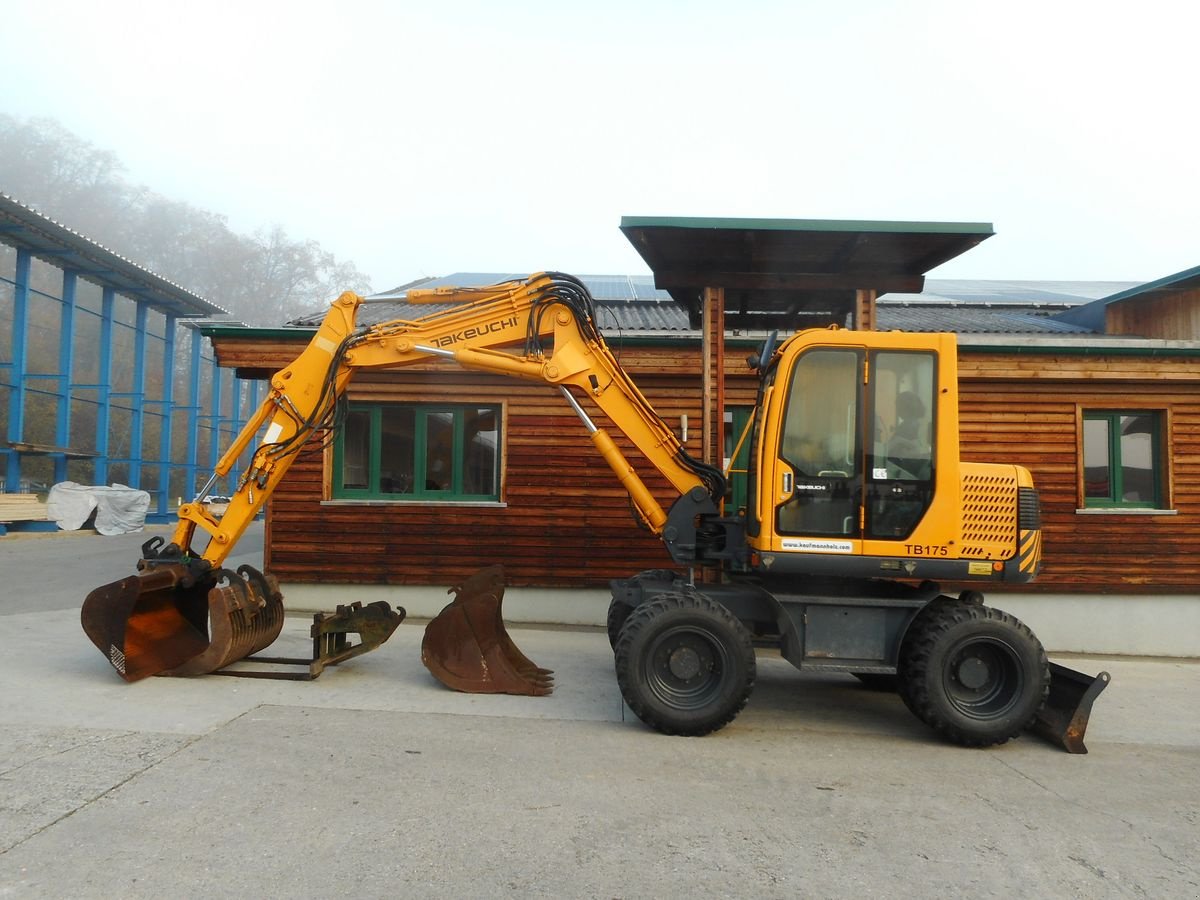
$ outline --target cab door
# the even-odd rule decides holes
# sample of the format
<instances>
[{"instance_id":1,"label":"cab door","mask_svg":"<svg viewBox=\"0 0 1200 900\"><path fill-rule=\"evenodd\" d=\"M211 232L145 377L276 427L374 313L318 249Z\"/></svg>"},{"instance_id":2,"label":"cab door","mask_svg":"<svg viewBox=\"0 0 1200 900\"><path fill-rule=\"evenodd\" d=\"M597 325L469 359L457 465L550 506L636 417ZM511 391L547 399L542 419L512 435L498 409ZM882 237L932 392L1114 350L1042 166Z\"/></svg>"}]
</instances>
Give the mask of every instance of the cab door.
<instances>
[{"instance_id":1,"label":"cab door","mask_svg":"<svg viewBox=\"0 0 1200 900\"><path fill-rule=\"evenodd\" d=\"M779 549L842 553L856 552L854 541L860 539L864 484L863 413L865 347L831 346L809 348L796 357L789 377L773 459L773 527Z\"/></svg>"},{"instance_id":2,"label":"cab door","mask_svg":"<svg viewBox=\"0 0 1200 900\"><path fill-rule=\"evenodd\" d=\"M936 413L937 355L929 351L900 350L874 352L870 359L867 480L867 501L864 519L867 539L901 541L909 537L920 523L934 499L938 462L936 451L937 417Z\"/></svg>"}]
</instances>

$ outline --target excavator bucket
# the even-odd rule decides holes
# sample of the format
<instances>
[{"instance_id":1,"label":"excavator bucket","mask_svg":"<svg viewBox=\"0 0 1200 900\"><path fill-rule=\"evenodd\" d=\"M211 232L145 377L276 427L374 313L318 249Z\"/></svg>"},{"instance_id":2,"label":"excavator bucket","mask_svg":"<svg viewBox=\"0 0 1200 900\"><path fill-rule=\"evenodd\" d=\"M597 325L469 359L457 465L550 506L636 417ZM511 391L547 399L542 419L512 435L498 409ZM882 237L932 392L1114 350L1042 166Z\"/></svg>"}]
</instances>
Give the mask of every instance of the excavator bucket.
<instances>
[{"instance_id":1,"label":"excavator bucket","mask_svg":"<svg viewBox=\"0 0 1200 900\"><path fill-rule=\"evenodd\" d=\"M1051 679L1050 690L1045 704L1031 728L1035 734L1071 753L1084 754L1088 752L1083 740L1094 701L1110 682L1111 678L1108 672L1103 671L1094 677L1051 662Z\"/></svg>"},{"instance_id":2,"label":"excavator bucket","mask_svg":"<svg viewBox=\"0 0 1200 900\"><path fill-rule=\"evenodd\" d=\"M223 569L198 576L183 563L166 563L146 568L142 573L96 588L85 599L81 613L83 630L125 680L131 682L153 675L204 675L267 646L278 636L283 624L282 598L274 579L244 565L235 573Z\"/></svg>"},{"instance_id":3,"label":"excavator bucket","mask_svg":"<svg viewBox=\"0 0 1200 900\"><path fill-rule=\"evenodd\" d=\"M553 691L552 671L536 666L515 645L504 626L501 609L504 587L502 566L492 566L479 571L447 591L456 596L426 627L422 647L422 661L438 681L455 690L472 693L501 693L544 697Z\"/></svg>"}]
</instances>

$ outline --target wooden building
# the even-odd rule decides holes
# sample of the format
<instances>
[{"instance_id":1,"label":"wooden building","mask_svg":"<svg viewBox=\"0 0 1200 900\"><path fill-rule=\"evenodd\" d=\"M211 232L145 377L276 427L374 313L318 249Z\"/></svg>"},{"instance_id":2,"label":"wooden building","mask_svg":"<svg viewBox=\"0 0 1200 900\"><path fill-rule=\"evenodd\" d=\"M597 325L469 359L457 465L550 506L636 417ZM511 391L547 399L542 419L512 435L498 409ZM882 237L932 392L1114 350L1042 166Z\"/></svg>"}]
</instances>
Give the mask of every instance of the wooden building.
<instances>
[{"instance_id":1,"label":"wooden building","mask_svg":"<svg viewBox=\"0 0 1200 900\"><path fill-rule=\"evenodd\" d=\"M730 456L758 385L746 361L764 325L837 321L887 329L959 331L962 455L969 460L1019 463L1032 470L1041 495L1045 533L1045 568L1036 583L994 603L1025 617L1052 650L1200 655L1197 540L1200 514L1200 268L1143 286L1075 285L1057 292L1047 283L957 290L947 298L924 284L923 272L872 274L887 292L820 275L799 304L797 273L777 264L756 283L744 275L769 256L726 261L726 269L686 276L642 248L659 278L586 278L602 308L601 325L634 380L695 456L719 461ZM350 414L333 442L300 458L267 507L267 561L291 600L304 585L422 585L434 604L456 577L493 562L504 563L511 587L551 589L602 618L607 580L668 563L659 541L636 528L624 494L573 413L552 388L456 370L448 363L432 363L399 371L359 375L350 387ZM264 376L290 362L311 336L318 315L281 330L209 328L219 360L243 377ZM359 319L368 323L412 315L399 288L366 304ZM390 467L389 454L420 462L420 485L399 483ZM493 283L506 275L459 274L420 285ZM984 232L973 225L957 238L968 246ZM651 478L648 483L669 503L669 486ZM926 244L917 268L938 264ZM842 241L841 268L854 262ZM626 220L631 229L662 224ZM347 600L340 591L319 606ZM710 243L705 259L722 258Z\"/></svg>"}]
</instances>

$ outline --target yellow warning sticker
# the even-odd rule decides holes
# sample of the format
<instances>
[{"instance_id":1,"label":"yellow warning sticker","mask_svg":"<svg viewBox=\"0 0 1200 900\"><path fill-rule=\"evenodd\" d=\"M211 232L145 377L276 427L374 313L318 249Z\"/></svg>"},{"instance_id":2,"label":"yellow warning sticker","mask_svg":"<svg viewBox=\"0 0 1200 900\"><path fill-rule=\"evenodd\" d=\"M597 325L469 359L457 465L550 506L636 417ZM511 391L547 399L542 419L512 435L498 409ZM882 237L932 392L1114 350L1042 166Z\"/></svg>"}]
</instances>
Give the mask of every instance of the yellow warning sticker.
<instances>
[{"instance_id":1,"label":"yellow warning sticker","mask_svg":"<svg viewBox=\"0 0 1200 900\"><path fill-rule=\"evenodd\" d=\"M993 571L991 562L981 562L973 561L968 563L968 574L972 576L987 576L992 574Z\"/></svg>"}]
</instances>

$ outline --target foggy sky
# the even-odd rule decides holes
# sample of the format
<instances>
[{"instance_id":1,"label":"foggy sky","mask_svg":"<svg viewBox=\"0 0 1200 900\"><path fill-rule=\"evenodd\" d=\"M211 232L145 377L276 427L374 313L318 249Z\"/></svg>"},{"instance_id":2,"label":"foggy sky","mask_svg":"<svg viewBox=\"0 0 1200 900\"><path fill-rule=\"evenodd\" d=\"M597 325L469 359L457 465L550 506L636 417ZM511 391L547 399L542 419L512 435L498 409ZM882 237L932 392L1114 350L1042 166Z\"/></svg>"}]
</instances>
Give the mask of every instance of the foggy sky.
<instances>
[{"instance_id":1,"label":"foggy sky","mask_svg":"<svg viewBox=\"0 0 1200 900\"><path fill-rule=\"evenodd\" d=\"M829 2L507 2L224 2L184 5L127 0L27 3L2 0L1 110L19 116L46 115L124 161L127 179L226 216L242 232L277 224L359 265L379 291L421 276L465 270L643 274L648 269L617 228L622 215L937 220L993 223L998 235L932 274L936 277L1149 281L1199 264L1195 36L1200 17L1195 4L936 0Z\"/></svg>"}]
</instances>

